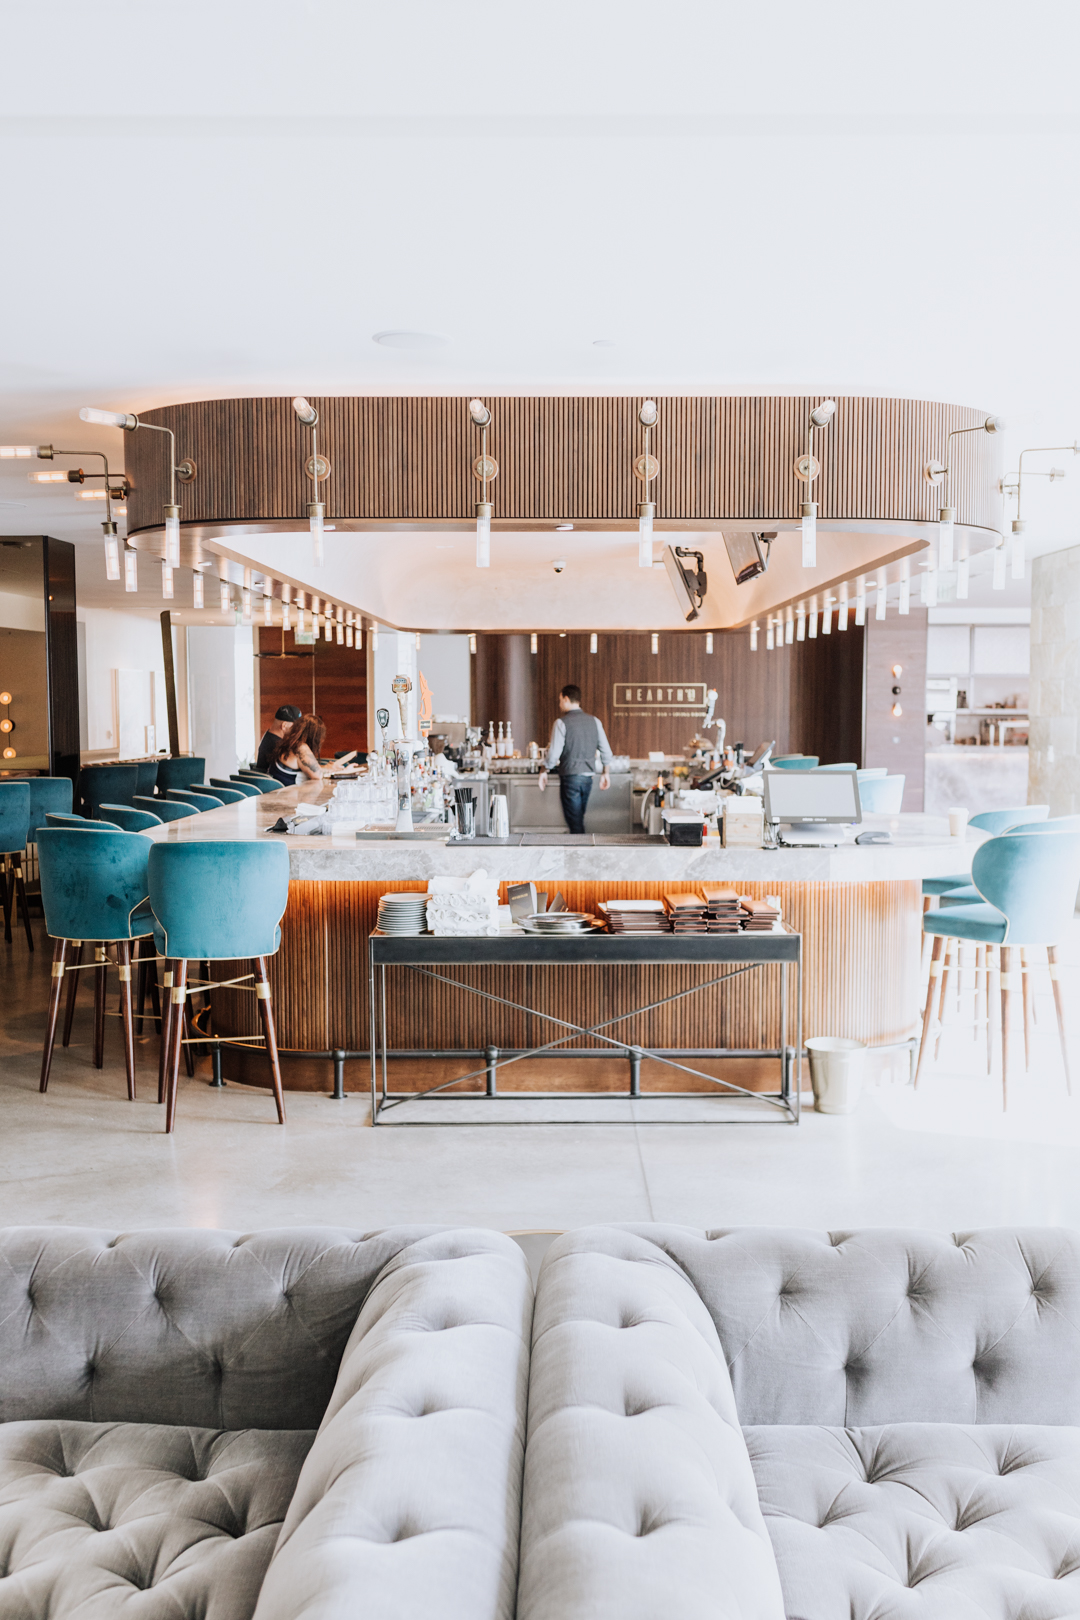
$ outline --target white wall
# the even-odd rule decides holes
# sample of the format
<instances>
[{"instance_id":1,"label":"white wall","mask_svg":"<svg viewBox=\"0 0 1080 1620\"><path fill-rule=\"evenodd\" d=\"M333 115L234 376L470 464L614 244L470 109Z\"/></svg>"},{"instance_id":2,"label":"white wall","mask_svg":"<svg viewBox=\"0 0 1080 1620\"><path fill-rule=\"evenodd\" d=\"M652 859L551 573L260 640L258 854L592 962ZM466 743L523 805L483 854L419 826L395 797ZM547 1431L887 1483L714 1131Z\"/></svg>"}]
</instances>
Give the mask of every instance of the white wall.
<instances>
[{"instance_id":1,"label":"white wall","mask_svg":"<svg viewBox=\"0 0 1080 1620\"><path fill-rule=\"evenodd\" d=\"M448 715L468 723L470 719L471 679L468 635L422 635L418 663L432 693L433 716Z\"/></svg>"},{"instance_id":2,"label":"white wall","mask_svg":"<svg viewBox=\"0 0 1080 1620\"><path fill-rule=\"evenodd\" d=\"M1035 558L1032 570L1031 673L1030 695L1031 803L1049 803L1051 816L1080 814L1080 758L1077 751L1080 734L1080 637L1076 628L1080 611L1080 546Z\"/></svg>"},{"instance_id":3,"label":"white wall","mask_svg":"<svg viewBox=\"0 0 1080 1620\"><path fill-rule=\"evenodd\" d=\"M154 715L158 748L168 747L168 735L164 664L160 626L157 620L105 609L79 608L76 615L80 626L80 654L85 643L85 664L81 672L85 731L80 740L83 753L113 754L118 748L115 670L153 672L155 708Z\"/></svg>"},{"instance_id":4,"label":"white wall","mask_svg":"<svg viewBox=\"0 0 1080 1620\"><path fill-rule=\"evenodd\" d=\"M401 734L397 699L392 690L392 681L397 674L405 674L412 680L413 688L409 695L407 712L409 736L416 736L418 684L417 655L414 632L399 632L380 625L378 632L379 646L373 650L372 661L373 687L373 706L375 710L381 707L390 710L390 723L387 734L391 740L399 738ZM382 738L377 725L369 745L376 748Z\"/></svg>"},{"instance_id":5,"label":"white wall","mask_svg":"<svg viewBox=\"0 0 1080 1620\"><path fill-rule=\"evenodd\" d=\"M190 736L190 752L206 758L205 779L213 776L226 778L254 757L256 747L254 709L254 681L251 627L242 626L192 626L186 631Z\"/></svg>"}]
</instances>

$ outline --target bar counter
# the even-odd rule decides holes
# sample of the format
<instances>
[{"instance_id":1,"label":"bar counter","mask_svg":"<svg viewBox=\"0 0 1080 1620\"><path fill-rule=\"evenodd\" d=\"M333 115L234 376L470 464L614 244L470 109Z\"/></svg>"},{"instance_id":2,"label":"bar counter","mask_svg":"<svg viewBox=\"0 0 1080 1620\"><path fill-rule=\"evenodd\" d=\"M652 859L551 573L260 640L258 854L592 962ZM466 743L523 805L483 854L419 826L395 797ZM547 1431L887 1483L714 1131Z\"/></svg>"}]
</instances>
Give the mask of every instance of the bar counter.
<instances>
[{"instance_id":1,"label":"bar counter","mask_svg":"<svg viewBox=\"0 0 1080 1620\"><path fill-rule=\"evenodd\" d=\"M374 926L379 896L387 890L422 889L432 875L466 876L479 868L502 883L532 880L562 892L570 909L594 911L602 898L656 896L705 881L728 884L752 896L779 895L787 924L804 935L805 1033L854 1037L887 1048L910 1040L918 1030L921 878L968 871L981 835L970 830L966 842L950 839L944 817L868 817L860 830L890 830L891 844L768 850L712 846L686 850L648 841L540 844L483 840L455 845L425 840L357 839L353 834L288 837L291 885L280 952L269 964L286 1087L329 1091L332 1060L346 1073L349 1090L366 1089L369 1042L365 943ZM448 998L444 989L419 981L394 1003L401 1009L389 1043L400 1054L398 1086L421 1088L447 1076L446 1062L428 1055L436 1047L461 1051L460 1072L476 1067L469 1057L492 1043L505 1050L536 1046L535 1020L485 1007L474 997ZM763 974L719 997L703 994L627 1025L626 1038L660 1050L750 1049L775 1043L778 989ZM676 966L562 974L542 968L461 968L462 981L499 985L498 993L585 1024L646 999L633 975L650 970L663 981L656 994L674 993L702 969ZM281 815L330 798L330 785L310 783L166 824L150 833L156 841L260 839ZM514 1074L521 1089L622 1089L626 1063L570 1046L558 1061L525 1060ZM254 998L240 989L214 991L214 1030L224 1037L256 1033ZM235 1047L226 1053L225 1078L262 1083L262 1058ZM743 1085L755 1085L755 1061L747 1058L736 1075L730 1058L724 1071ZM666 1077L656 1073L649 1083L661 1090Z\"/></svg>"}]
</instances>

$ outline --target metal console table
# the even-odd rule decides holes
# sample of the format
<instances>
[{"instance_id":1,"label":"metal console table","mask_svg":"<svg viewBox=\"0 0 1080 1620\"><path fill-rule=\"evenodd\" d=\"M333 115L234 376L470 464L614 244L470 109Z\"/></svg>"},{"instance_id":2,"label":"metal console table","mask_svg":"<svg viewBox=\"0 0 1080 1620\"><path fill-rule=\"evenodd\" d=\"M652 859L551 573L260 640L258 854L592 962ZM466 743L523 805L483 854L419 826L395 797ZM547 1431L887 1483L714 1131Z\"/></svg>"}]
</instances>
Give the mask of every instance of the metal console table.
<instances>
[{"instance_id":1,"label":"metal console table","mask_svg":"<svg viewBox=\"0 0 1080 1620\"><path fill-rule=\"evenodd\" d=\"M535 935L493 937L369 935L368 970L372 1125L408 1103L428 1100L455 1101L620 1100L643 1097L702 1101L707 1092L641 1092L641 1060L647 1057L710 1083L723 1098L742 1098L765 1104L779 1122L798 1123L800 1115L803 999L802 935L786 930L728 935L593 935L551 938ZM388 1038L386 969L399 966L474 997L545 1020L556 1028L552 1039L541 1046L512 1049L484 1048L484 1066L419 1092L395 1092L388 1090ZM634 1017L677 1002L770 965L780 965L779 1047L773 1048L711 1048L681 1055L716 1058L771 1057L779 1063L779 1089L774 1092L753 1091L695 1069L671 1055L672 1049L648 1049L618 1038L614 1030ZM440 968L486 965L557 966L570 970L587 966L690 965L714 967L722 971L689 988L616 1014L588 1027L448 977ZM526 1057L554 1054L579 1035L596 1039L604 1050L624 1053L630 1067L626 1092L499 1091L498 1071ZM795 971L795 1043L788 1045L790 998L788 978ZM485 1090L448 1096L457 1088L483 1077ZM447 1048L422 1055L451 1057L478 1055Z\"/></svg>"}]
</instances>

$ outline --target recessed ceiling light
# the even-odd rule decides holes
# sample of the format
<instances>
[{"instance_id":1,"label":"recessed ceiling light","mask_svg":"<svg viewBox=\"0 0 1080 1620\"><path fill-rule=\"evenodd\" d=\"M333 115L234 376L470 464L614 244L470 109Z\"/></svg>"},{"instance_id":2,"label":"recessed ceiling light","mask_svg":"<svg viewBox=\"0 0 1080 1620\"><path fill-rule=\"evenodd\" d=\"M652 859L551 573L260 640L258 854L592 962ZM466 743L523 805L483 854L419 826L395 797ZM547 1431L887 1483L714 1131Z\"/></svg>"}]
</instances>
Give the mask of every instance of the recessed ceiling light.
<instances>
[{"instance_id":1,"label":"recessed ceiling light","mask_svg":"<svg viewBox=\"0 0 1080 1620\"><path fill-rule=\"evenodd\" d=\"M558 524L555 527L556 532L568 532L573 530L574 526L572 523Z\"/></svg>"},{"instance_id":2,"label":"recessed ceiling light","mask_svg":"<svg viewBox=\"0 0 1080 1620\"><path fill-rule=\"evenodd\" d=\"M382 346L399 349L414 350L433 350L447 345L447 340L438 335L406 330L387 330L373 334L372 341Z\"/></svg>"},{"instance_id":3,"label":"recessed ceiling light","mask_svg":"<svg viewBox=\"0 0 1080 1620\"><path fill-rule=\"evenodd\" d=\"M593 347L610 348L616 346L616 340L605 338L601 339L593 340Z\"/></svg>"}]
</instances>

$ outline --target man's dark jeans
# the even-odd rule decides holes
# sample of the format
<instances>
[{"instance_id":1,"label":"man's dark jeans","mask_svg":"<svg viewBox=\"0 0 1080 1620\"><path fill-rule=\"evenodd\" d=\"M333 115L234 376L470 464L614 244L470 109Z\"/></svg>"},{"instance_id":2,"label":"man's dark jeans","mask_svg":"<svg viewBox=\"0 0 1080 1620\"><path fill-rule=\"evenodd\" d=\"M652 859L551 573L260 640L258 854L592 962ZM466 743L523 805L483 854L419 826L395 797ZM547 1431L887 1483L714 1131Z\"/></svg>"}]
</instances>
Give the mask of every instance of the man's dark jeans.
<instances>
[{"instance_id":1,"label":"man's dark jeans","mask_svg":"<svg viewBox=\"0 0 1080 1620\"><path fill-rule=\"evenodd\" d=\"M590 774L560 776L560 802L569 833L582 835L585 831L584 819L594 777Z\"/></svg>"}]
</instances>

